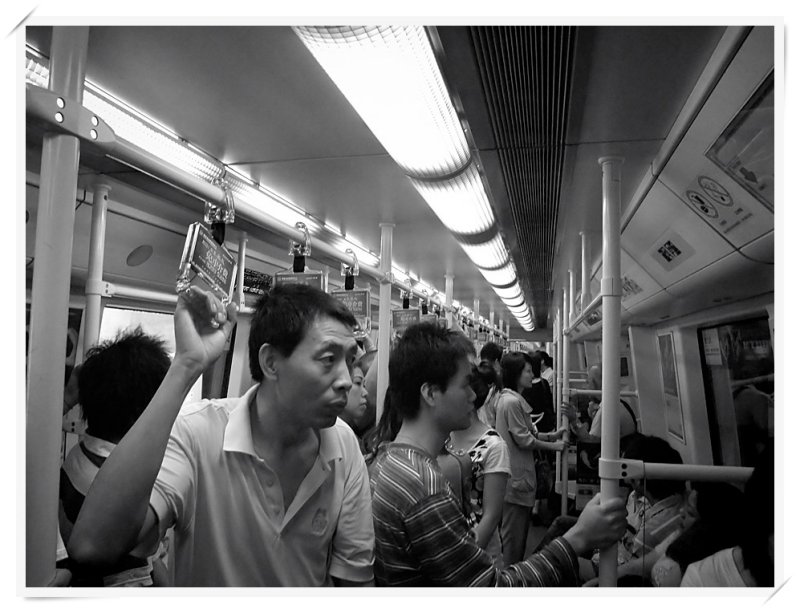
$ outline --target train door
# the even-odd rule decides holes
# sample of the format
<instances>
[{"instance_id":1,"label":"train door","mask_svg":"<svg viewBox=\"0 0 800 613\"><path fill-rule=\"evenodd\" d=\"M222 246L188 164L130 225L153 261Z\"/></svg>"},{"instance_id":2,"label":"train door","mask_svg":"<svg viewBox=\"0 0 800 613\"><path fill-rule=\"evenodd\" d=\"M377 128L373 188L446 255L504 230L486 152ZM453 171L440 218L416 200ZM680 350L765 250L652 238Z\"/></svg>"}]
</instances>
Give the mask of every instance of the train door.
<instances>
[{"instance_id":1,"label":"train door","mask_svg":"<svg viewBox=\"0 0 800 613\"><path fill-rule=\"evenodd\" d=\"M724 324L698 328L698 339L701 351L702 375L707 407L713 459L715 465L752 466L759 452L767 442L773 438L774 410L774 358L769 318L765 316Z\"/></svg>"}]
</instances>

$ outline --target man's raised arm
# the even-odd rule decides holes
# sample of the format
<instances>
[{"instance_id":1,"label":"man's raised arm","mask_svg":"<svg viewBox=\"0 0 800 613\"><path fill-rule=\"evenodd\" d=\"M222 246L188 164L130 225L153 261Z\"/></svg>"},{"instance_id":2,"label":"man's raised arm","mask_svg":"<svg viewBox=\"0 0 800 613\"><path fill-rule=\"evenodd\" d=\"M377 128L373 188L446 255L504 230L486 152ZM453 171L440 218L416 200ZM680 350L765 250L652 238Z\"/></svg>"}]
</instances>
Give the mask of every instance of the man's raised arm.
<instances>
[{"instance_id":1,"label":"man's raised arm","mask_svg":"<svg viewBox=\"0 0 800 613\"><path fill-rule=\"evenodd\" d=\"M236 306L230 303L226 310L214 295L193 287L179 296L174 318L176 354L166 376L146 409L109 456L92 483L77 519L67 546L68 553L76 564L91 566L104 566L112 563L141 543L151 542L155 545L156 516L149 508L149 498L161 465L172 427L186 396L197 379L221 354L236 320Z\"/></svg>"}]
</instances>

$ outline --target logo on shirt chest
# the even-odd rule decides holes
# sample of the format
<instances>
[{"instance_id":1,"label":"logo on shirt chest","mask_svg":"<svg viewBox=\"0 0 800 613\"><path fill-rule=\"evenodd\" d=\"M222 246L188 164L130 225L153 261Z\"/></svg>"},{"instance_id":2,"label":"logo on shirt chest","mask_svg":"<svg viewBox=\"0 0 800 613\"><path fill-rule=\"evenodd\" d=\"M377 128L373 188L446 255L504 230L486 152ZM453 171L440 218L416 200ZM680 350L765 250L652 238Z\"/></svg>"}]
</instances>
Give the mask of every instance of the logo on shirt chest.
<instances>
[{"instance_id":1,"label":"logo on shirt chest","mask_svg":"<svg viewBox=\"0 0 800 613\"><path fill-rule=\"evenodd\" d=\"M314 515L311 524L311 530L313 534L318 535L324 534L328 525L328 518L327 509L319 508Z\"/></svg>"}]
</instances>

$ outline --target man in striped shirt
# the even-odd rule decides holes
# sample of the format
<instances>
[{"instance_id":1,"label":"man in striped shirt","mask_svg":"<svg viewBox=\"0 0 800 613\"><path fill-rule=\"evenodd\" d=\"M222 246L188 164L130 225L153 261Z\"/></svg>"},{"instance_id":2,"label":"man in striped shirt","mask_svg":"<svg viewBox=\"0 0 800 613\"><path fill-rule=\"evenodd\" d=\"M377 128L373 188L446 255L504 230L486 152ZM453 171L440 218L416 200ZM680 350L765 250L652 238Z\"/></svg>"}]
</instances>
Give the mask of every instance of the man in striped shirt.
<instances>
[{"instance_id":1,"label":"man in striped shirt","mask_svg":"<svg viewBox=\"0 0 800 613\"><path fill-rule=\"evenodd\" d=\"M430 322L409 327L390 355L388 401L382 423L402 423L394 441L383 444L371 471L371 482L376 551L375 570L376 584L383 586L576 586L578 581L578 555L594 548L604 548L622 538L626 526L624 502L619 498L600 505L599 496L588 505L574 527L536 554L505 569L496 567L491 556L477 545L450 487L435 459L450 432L468 427L474 396L470 383L470 355L475 351L465 336Z\"/></svg>"}]
</instances>

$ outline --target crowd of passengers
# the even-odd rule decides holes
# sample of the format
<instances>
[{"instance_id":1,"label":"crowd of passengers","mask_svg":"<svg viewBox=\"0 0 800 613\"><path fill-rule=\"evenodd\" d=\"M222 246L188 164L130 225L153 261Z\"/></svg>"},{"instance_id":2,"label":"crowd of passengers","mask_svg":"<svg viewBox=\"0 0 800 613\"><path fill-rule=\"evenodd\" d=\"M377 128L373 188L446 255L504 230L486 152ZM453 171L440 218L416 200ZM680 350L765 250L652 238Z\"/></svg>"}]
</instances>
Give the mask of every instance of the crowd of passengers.
<instances>
[{"instance_id":1,"label":"crowd of passengers","mask_svg":"<svg viewBox=\"0 0 800 613\"><path fill-rule=\"evenodd\" d=\"M303 285L279 285L260 299L252 316L248 345L252 386L242 397L183 402L196 380L222 355L237 319L236 305L223 306L214 295L192 287L179 297L174 317L176 352L171 361L161 341L135 329L92 349L65 389L65 411L80 403L87 431L66 458L61 471L57 573L52 585L95 586L597 586L598 550L617 546L619 586L773 586L773 451L767 441L744 491L730 484L628 479L622 497L601 502L598 495L580 511L554 518L549 468L567 444L552 402L552 363L546 353L504 352L488 342L477 357L471 340L432 321L411 326L393 345L388 363L389 384L380 421L375 424L376 353L355 340L356 320L343 304L322 291ZM623 431L623 456L648 462L681 464L681 455L661 438ZM568 404L563 410L576 437L595 426L581 426L580 411ZM531 524L547 526L539 543L528 537ZM601 410L596 404L588 413L594 423Z\"/></svg>"}]
</instances>

